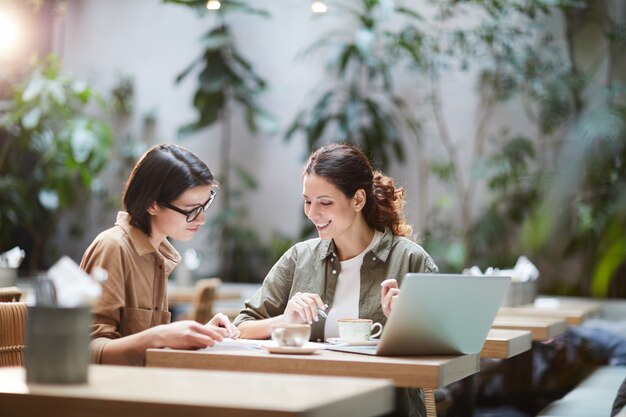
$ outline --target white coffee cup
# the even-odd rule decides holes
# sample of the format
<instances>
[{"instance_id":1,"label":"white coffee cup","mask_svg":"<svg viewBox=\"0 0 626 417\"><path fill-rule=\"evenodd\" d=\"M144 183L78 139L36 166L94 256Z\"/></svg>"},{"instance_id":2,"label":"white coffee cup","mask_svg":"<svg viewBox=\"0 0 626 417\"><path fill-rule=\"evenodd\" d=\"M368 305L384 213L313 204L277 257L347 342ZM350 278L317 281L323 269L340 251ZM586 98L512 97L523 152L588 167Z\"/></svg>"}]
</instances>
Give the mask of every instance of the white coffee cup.
<instances>
[{"instance_id":1,"label":"white coffee cup","mask_svg":"<svg viewBox=\"0 0 626 417\"><path fill-rule=\"evenodd\" d=\"M310 339L311 329L310 325L306 324L276 324L271 327L271 339L276 342L279 347L302 347Z\"/></svg>"},{"instance_id":2,"label":"white coffee cup","mask_svg":"<svg viewBox=\"0 0 626 417\"><path fill-rule=\"evenodd\" d=\"M341 340L347 342L363 342L378 336L382 333L383 327L381 323L375 323L370 319L357 319L346 318L337 320L339 335ZM379 330L375 331L376 327ZM376 332L372 334L373 330Z\"/></svg>"}]
</instances>

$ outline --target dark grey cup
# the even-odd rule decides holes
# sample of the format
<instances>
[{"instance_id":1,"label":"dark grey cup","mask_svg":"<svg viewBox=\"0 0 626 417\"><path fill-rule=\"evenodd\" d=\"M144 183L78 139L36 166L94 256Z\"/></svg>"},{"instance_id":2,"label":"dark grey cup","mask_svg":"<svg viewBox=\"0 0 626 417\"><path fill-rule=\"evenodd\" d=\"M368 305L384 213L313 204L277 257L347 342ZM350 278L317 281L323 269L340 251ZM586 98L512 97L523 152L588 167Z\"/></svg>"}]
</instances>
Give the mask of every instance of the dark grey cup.
<instances>
[{"instance_id":1,"label":"dark grey cup","mask_svg":"<svg viewBox=\"0 0 626 417\"><path fill-rule=\"evenodd\" d=\"M75 383L86 383L90 356L89 345L89 337L91 318L91 307L79 307L71 308L51 306L33 306L28 308L28 315L26 327L26 344L25 361L27 382L36 383L70 384Z\"/></svg>"}]
</instances>

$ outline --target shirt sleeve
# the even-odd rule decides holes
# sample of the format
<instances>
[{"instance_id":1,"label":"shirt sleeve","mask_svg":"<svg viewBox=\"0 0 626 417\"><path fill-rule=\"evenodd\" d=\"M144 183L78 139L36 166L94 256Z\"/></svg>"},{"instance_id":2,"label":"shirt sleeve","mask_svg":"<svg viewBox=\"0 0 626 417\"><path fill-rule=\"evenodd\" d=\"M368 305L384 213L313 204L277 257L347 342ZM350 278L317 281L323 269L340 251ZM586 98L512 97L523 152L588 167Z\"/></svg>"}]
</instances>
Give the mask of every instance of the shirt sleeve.
<instances>
[{"instance_id":1,"label":"shirt sleeve","mask_svg":"<svg viewBox=\"0 0 626 417\"><path fill-rule=\"evenodd\" d=\"M95 240L84 254L80 267L90 274L97 266L107 270L108 277L102 286L102 293L92 309L91 342L91 360L95 363L101 363L102 352L106 344L112 339L121 338L120 329L121 313L125 304L125 295L123 259L122 249L118 243L111 240Z\"/></svg>"},{"instance_id":2,"label":"shirt sleeve","mask_svg":"<svg viewBox=\"0 0 626 417\"><path fill-rule=\"evenodd\" d=\"M408 272L425 273L438 273L438 268L432 258L422 247L418 245L419 248L420 249L410 255L410 260L411 270Z\"/></svg>"},{"instance_id":3,"label":"shirt sleeve","mask_svg":"<svg viewBox=\"0 0 626 417\"><path fill-rule=\"evenodd\" d=\"M429 273L438 273L438 268L429 254L425 252L424 260L423 264L424 272Z\"/></svg>"},{"instance_id":4,"label":"shirt sleeve","mask_svg":"<svg viewBox=\"0 0 626 417\"><path fill-rule=\"evenodd\" d=\"M291 290L297 262L297 252L294 246L288 250L270 270L265 278L261 288L250 299L245 302L244 307L232 323L236 326L245 321L265 319L277 316L283 313L289 300Z\"/></svg>"}]
</instances>

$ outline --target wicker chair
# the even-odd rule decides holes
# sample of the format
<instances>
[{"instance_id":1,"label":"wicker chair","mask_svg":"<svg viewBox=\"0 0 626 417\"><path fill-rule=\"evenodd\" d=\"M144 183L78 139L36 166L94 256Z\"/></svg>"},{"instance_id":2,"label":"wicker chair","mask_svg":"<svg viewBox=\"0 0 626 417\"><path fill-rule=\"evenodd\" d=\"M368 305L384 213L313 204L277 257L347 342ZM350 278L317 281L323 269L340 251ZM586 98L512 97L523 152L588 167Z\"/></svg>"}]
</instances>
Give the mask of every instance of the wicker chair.
<instances>
[{"instance_id":1,"label":"wicker chair","mask_svg":"<svg viewBox=\"0 0 626 417\"><path fill-rule=\"evenodd\" d=\"M27 313L27 307L26 303L18 302L4 302L0 304L0 367L15 366L22 366L24 363L25 333Z\"/></svg>"},{"instance_id":2,"label":"wicker chair","mask_svg":"<svg viewBox=\"0 0 626 417\"><path fill-rule=\"evenodd\" d=\"M0 302L16 302L20 301L22 293L18 287L13 286L11 287L0 287Z\"/></svg>"},{"instance_id":3,"label":"wicker chair","mask_svg":"<svg viewBox=\"0 0 626 417\"><path fill-rule=\"evenodd\" d=\"M190 319L191 319L203 324L207 323L213 316L213 304L216 298L217 289L221 285L222 281L218 278L209 278L196 281L192 304L192 309Z\"/></svg>"}]
</instances>

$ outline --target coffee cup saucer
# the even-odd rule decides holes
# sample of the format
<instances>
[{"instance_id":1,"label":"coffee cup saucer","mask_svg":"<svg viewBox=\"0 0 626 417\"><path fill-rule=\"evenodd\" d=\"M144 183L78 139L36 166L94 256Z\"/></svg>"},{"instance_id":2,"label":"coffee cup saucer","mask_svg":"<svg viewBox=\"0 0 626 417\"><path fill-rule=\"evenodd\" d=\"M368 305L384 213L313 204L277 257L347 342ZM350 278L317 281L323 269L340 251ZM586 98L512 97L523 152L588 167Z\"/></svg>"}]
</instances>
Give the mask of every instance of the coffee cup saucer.
<instances>
[{"instance_id":1,"label":"coffee cup saucer","mask_svg":"<svg viewBox=\"0 0 626 417\"><path fill-rule=\"evenodd\" d=\"M345 341L339 338L326 338L326 342L332 344L336 345L359 346L374 346L378 344L379 339L375 339L371 338L367 340L361 341Z\"/></svg>"},{"instance_id":2,"label":"coffee cup saucer","mask_svg":"<svg viewBox=\"0 0 626 417\"><path fill-rule=\"evenodd\" d=\"M301 354L299 355L308 354L312 354L319 350L319 346L309 346L305 345L301 347L282 346L278 346L274 344L269 344L267 345L263 345L262 348L270 353L283 354Z\"/></svg>"}]
</instances>

